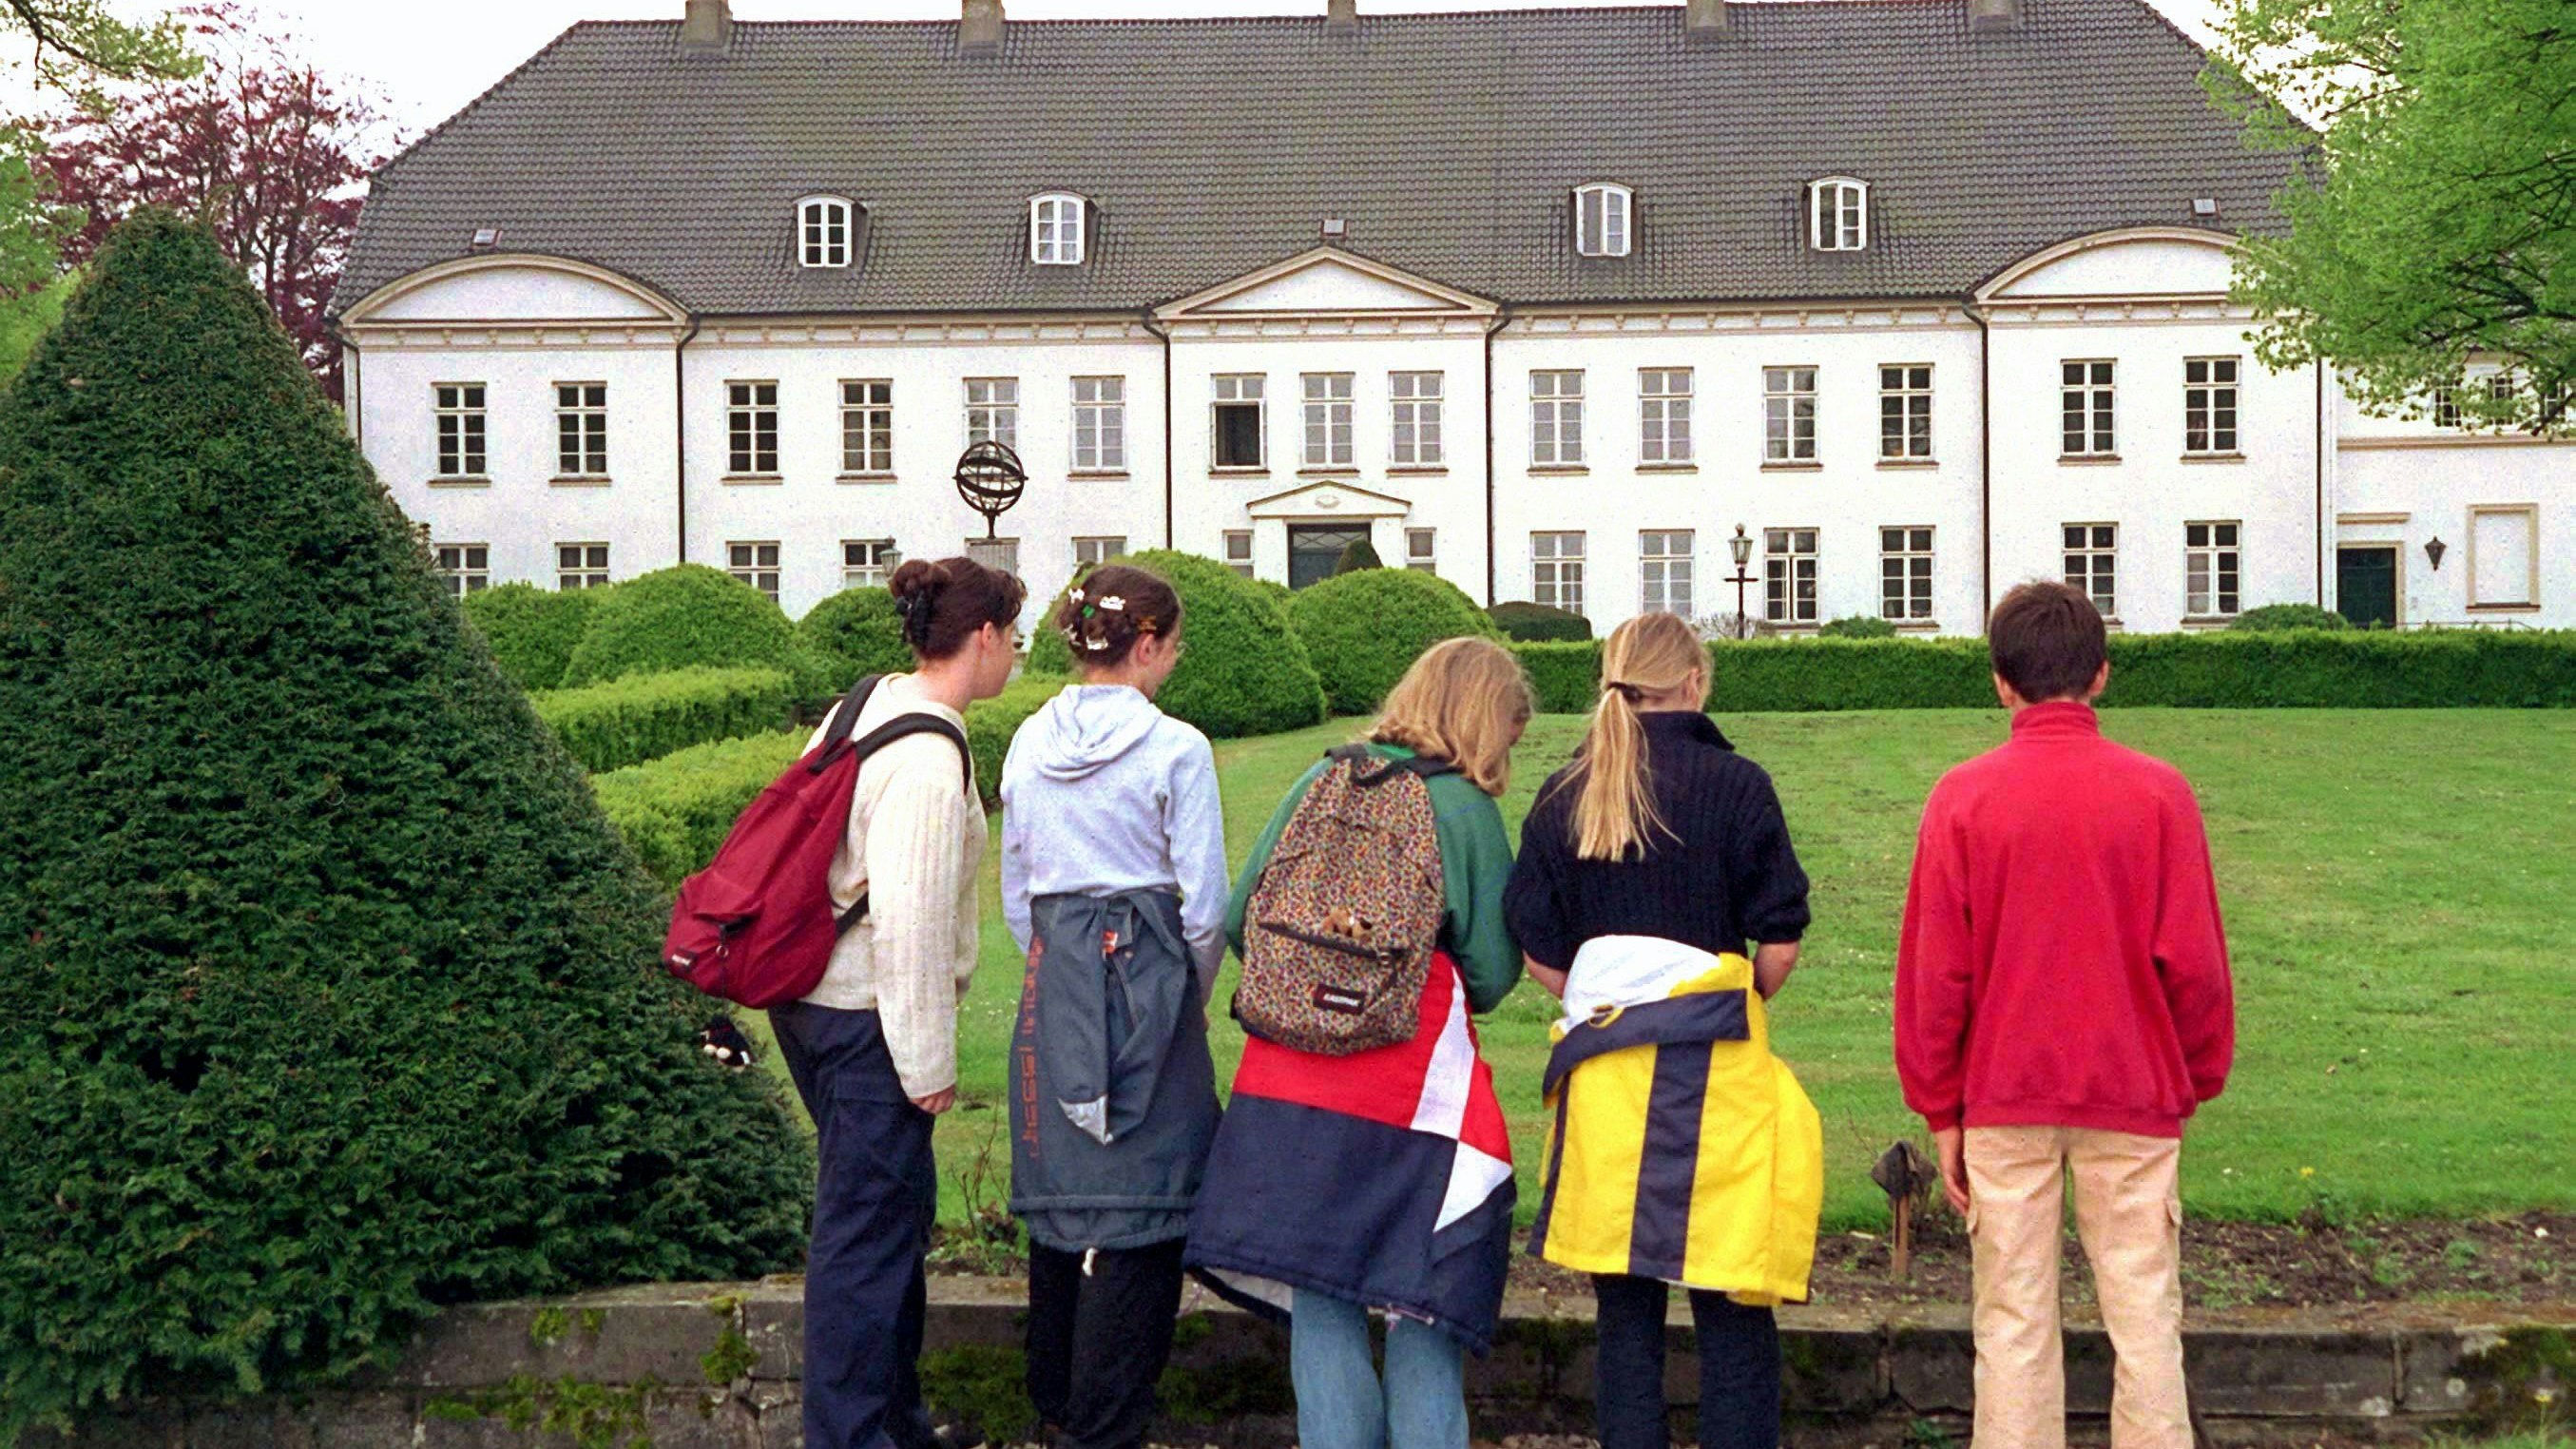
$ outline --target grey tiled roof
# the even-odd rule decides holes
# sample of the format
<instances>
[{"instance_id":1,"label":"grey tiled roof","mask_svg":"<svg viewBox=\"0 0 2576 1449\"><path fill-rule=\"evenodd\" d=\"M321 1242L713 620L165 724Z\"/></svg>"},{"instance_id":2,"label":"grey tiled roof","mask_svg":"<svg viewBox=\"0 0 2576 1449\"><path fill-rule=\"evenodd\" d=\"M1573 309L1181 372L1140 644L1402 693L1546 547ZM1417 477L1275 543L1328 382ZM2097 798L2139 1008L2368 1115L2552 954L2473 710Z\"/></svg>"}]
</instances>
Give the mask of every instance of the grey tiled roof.
<instances>
[{"instance_id":1,"label":"grey tiled roof","mask_svg":"<svg viewBox=\"0 0 2576 1449\"><path fill-rule=\"evenodd\" d=\"M1957 296L2017 258L2063 238L2125 224L2192 224L2191 198L2217 197L2227 229L2268 230L2287 159L2249 150L2197 84L2203 55L2141 0L2026 0L2020 28L1972 36L1957 0L1738 4L1731 38L1687 46L1679 6L1363 17L1357 39L1326 36L1321 18L1012 22L998 57L960 58L954 23L738 23L724 55L683 55L676 22L578 24L379 173L337 303L465 251L476 227L502 227L502 250L565 254L619 270L704 313L1130 309L1170 300L1314 246L1323 217L1347 217L1350 249L1506 303ZM790 254L792 202L815 191L849 195L869 208L861 264L844 272L801 269ZM1803 183L1836 173L1872 182L1873 233L1863 254L1819 254L1803 247ZM1637 188L1637 251L1626 259L1578 258L1565 223L1569 189L1598 178ZM1089 263L1037 268L1026 260L1026 197L1057 188L1090 195L1099 210Z\"/></svg>"}]
</instances>

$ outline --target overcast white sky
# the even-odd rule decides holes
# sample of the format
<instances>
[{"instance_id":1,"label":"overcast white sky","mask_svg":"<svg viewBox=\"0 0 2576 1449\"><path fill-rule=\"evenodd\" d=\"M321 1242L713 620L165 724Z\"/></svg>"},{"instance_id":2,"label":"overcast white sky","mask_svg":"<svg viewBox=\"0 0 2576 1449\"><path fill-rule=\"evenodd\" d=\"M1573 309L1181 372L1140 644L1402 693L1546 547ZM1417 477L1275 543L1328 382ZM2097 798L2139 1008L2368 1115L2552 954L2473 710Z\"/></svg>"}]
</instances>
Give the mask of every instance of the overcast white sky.
<instances>
[{"instance_id":1,"label":"overcast white sky","mask_svg":"<svg viewBox=\"0 0 2576 1449\"><path fill-rule=\"evenodd\" d=\"M327 71L369 81L387 103L390 119L409 137L447 117L573 22L586 19L677 18L682 0L256 0L252 7L277 29L300 39L302 49ZM1321 13L1325 0L1006 0L1013 18L1142 17ZM749 20L872 19L955 19L958 0L733 0L736 17ZM1511 0L1360 0L1363 13L1539 8ZM2159 9L2205 45L2217 0L2153 0ZM22 112L29 104L23 78L23 46L13 43L1 55L0 110ZM140 16L166 10L171 4L112 0L117 12ZM1600 4L1606 0L1547 0L1553 6Z\"/></svg>"}]
</instances>

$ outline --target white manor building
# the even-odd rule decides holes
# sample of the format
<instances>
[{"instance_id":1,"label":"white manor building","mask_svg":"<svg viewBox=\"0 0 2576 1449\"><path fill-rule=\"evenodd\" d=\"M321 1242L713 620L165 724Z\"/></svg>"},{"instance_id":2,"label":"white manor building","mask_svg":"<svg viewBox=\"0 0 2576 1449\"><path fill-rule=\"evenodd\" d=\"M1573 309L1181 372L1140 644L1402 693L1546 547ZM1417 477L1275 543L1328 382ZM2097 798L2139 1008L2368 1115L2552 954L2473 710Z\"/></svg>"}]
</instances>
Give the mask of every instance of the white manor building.
<instances>
[{"instance_id":1,"label":"white manor building","mask_svg":"<svg viewBox=\"0 0 2576 1449\"><path fill-rule=\"evenodd\" d=\"M1302 586L1364 535L1387 562L1436 571L1481 600L1557 603L1606 626L1642 610L1732 614L1736 529L1752 540L1747 611L1789 630L1868 613L1920 630L1974 634L2001 589L2033 576L2075 580L2129 631L2204 627L2265 602L2311 602L2387 623L2576 625L2576 445L2360 412L2327 369L2265 370L2227 293L2234 237L2271 229L2287 159L2250 151L2198 86L2204 56L2141 0L1876 0L1360 17L1342 0L1314 18L1025 23L977 0L953 23L736 23L723 0L687 0L683 21L578 24L378 174L337 303L352 429L460 591L512 579L575 588L691 560L728 568L799 613L837 589L883 580L897 557L972 552L1016 569L1043 598L1085 561L1127 548L1176 547ZM1032 479L992 545L951 481L960 450L984 437L1012 444Z\"/></svg>"}]
</instances>

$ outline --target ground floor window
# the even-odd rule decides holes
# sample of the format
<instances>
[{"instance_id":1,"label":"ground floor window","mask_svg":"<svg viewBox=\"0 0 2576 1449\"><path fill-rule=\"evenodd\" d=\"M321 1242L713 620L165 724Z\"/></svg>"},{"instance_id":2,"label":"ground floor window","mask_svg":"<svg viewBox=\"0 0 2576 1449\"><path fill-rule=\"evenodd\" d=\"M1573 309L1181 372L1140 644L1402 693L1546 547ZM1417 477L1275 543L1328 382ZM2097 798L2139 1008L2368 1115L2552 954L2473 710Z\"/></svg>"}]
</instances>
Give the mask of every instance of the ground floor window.
<instances>
[{"instance_id":1,"label":"ground floor window","mask_svg":"<svg viewBox=\"0 0 2576 1449\"><path fill-rule=\"evenodd\" d=\"M2117 525L2103 523L2063 525L2063 581L2086 593L2105 619L2117 616L2116 569Z\"/></svg>"},{"instance_id":2,"label":"ground floor window","mask_svg":"<svg viewBox=\"0 0 2576 1449\"><path fill-rule=\"evenodd\" d=\"M1933 618L1933 529L1929 527L1882 527L1882 618L1897 622L1927 621Z\"/></svg>"},{"instance_id":3,"label":"ground floor window","mask_svg":"<svg viewBox=\"0 0 2576 1449\"><path fill-rule=\"evenodd\" d=\"M478 543L437 543L432 545L436 569L446 578L451 593L458 597L489 587L489 545Z\"/></svg>"},{"instance_id":4,"label":"ground floor window","mask_svg":"<svg viewBox=\"0 0 2576 1449\"><path fill-rule=\"evenodd\" d=\"M844 540L844 588L885 587L901 558L893 539Z\"/></svg>"},{"instance_id":5,"label":"ground floor window","mask_svg":"<svg viewBox=\"0 0 2576 1449\"><path fill-rule=\"evenodd\" d=\"M1289 586L1293 589L1302 589L1333 576L1345 551L1356 544L1369 542L1370 534L1367 526L1291 524L1289 528Z\"/></svg>"},{"instance_id":6,"label":"ground floor window","mask_svg":"<svg viewBox=\"0 0 2576 1449\"><path fill-rule=\"evenodd\" d=\"M1227 530L1223 535L1224 560L1229 568L1242 577L1249 579L1255 576L1253 557L1253 534L1248 530Z\"/></svg>"},{"instance_id":7,"label":"ground floor window","mask_svg":"<svg viewBox=\"0 0 2576 1449\"><path fill-rule=\"evenodd\" d=\"M2230 617L2240 612L2240 524L2236 522L2198 522L2186 524L2186 615L2194 617Z\"/></svg>"},{"instance_id":8,"label":"ground floor window","mask_svg":"<svg viewBox=\"0 0 2576 1449\"><path fill-rule=\"evenodd\" d=\"M1586 534L1578 532L1539 532L1531 534L1532 582L1533 602L1577 614L1583 614Z\"/></svg>"},{"instance_id":9,"label":"ground floor window","mask_svg":"<svg viewBox=\"0 0 2576 1449\"><path fill-rule=\"evenodd\" d=\"M1694 613L1693 576L1694 532L1689 530L1649 531L1640 533L1641 611L1648 613L1662 612L1690 618Z\"/></svg>"},{"instance_id":10,"label":"ground floor window","mask_svg":"<svg viewBox=\"0 0 2576 1449\"><path fill-rule=\"evenodd\" d=\"M1123 537L1081 537L1073 540L1074 560L1077 569L1098 565L1127 552L1127 540Z\"/></svg>"},{"instance_id":11,"label":"ground floor window","mask_svg":"<svg viewBox=\"0 0 2576 1449\"><path fill-rule=\"evenodd\" d=\"M728 570L733 577L757 589L774 603L779 599L781 546L775 541L728 542Z\"/></svg>"},{"instance_id":12,"label":"ground floor window","mask_svg":"<svg viewBox=\"0 0 2576 1449\"><path fill-rule=\"evenodd\" d=\"M965 556L972 561L992 569L1017 577L1019 570L1019 541L1014 538L998 539L967 539L964 546Z\"/></svg>"},{"instance_id":13,"label":"ground floor window","mask_svg":"<svg viewBox=\"0 0 2576 1449\"><path fill-rule=\"evenodd\" d=\"M1416 571L1436 572L1436 530L1428 528L1406 529L1406 568Z\"/></svg>"},{"instance_id":14,"label":"ground floor window","mask_svg":"<svg viewBox=\"0 0 2576 1449\"><path fill-rule=\"evenodd\" d=\"M561 591L606 586L609 582L609 545L605 543L563 543L558 545L558 586Z\"/></svg>"},{"instance_id":15,"label":"ground floor window","mask_svg":"<svg viewBox=\"0 0 2576 1449\"><path fill-rule=\"evenodd\" d=\"M1765 593L1766 619L1773 624L1802 625L1818 622L1818 530L1810 528L1773 528L1765 530Z\"/></svg>"}]
</instances>

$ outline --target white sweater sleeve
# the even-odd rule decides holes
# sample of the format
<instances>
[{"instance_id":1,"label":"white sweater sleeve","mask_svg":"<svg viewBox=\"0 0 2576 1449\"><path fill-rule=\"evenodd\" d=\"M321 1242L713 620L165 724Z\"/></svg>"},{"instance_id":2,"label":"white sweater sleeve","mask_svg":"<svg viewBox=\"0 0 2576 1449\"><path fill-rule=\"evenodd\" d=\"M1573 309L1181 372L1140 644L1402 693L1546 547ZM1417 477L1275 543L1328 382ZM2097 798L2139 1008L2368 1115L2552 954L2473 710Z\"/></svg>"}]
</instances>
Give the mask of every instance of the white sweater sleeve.
<instances>
[{"instance_id":1,"label":"white sweater sleeve","mask_svg":"<svg viewBox=\"0 0 2576 1449\"><path fill-rule=\"evenodd\" d=\"M869 817L865 847L878 1008L894 1065L908 1097L922 1098L956 1085L955 1035L959 926L953 918L971 883L965 880L966 842L958 839L959 787L952 746L927 735L922 739L937 755L892 771Z\"/></svg>"},{"instance_id":2,"label":"white sweater sleeve","mask_svg":"<svg viewBox=\"0 0 2576 1449\"><path fill-rule=\"evenodd\" d=\"M1212 750L1204 738L1195 738L1174 764L1167 796L1164 825L1174 874L1182 892L1182 926L1199 978L1202 1002L1210 998L1226 946L1224 926L1230 895L1221 804Z\"/></svg>"}]
</instances>

